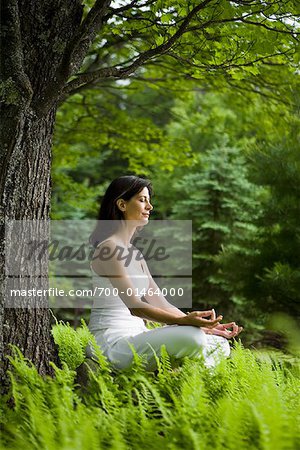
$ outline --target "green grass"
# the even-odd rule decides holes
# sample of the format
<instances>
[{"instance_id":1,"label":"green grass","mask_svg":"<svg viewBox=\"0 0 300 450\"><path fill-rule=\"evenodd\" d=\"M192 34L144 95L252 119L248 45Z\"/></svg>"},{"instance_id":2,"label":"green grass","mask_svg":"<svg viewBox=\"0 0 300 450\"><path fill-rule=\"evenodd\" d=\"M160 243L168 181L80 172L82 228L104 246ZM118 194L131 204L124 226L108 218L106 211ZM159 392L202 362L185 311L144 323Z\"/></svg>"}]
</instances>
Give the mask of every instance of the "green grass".
<instances>
[{"instance_id":1,"label":"green grass","mask_svg":"<svg viewBox=\"0 0 300 450\"><path fill-rule=\"evenodd\" d=\"M60 356L63 363L63 369L55 367L55 378L42 378L16 347L11 361L13 366L11 373L11 392L2 402L2 447L8 449L87 450L107 448L118 450L127 449L208 449L220 450L228 449L283 450L300 448L300 368L299 359L295 358L291 361L284 354L275 352L254 352L243 348L240 344L236 344L230 359L224 361L213 371L207 370L199 360L185 358L179 368L172 369L168 355L163 350L157 373L147 372L143 369L142 361L135 355L135 365L129 370L115 374L99 350L100 364L96 372L90 371L90 381L83 390L75 381L77 368L84 359L83 350L88 340L92 338L84 324L76 331L62 323L54 326L54 337L60 348ZM6 400L13 395L15 408L8 407Z\"/></svg>"}]
</instances>

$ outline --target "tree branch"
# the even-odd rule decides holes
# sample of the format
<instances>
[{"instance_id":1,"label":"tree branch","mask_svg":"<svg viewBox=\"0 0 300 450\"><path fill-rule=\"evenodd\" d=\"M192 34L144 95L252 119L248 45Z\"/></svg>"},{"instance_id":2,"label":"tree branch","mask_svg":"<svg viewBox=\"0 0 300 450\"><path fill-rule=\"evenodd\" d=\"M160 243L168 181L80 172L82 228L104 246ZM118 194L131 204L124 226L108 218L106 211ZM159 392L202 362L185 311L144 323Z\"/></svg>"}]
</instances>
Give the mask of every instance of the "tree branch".
<instances>
[{"instance_id":1,"label":"tree branch","mask_svg":"<svg viewBox=\"0 0 300 450\"><path fill-rule=\"evenodd\" d=\"M205 8L205 7L214 0L205 0L189 12L176 32L168 41L152 49L150 49L139 55L132 64L124 68L120 68L116 66L100 69L94 72L79 74L77 78L69 82L63 92L63 95L65 95L82 85L101 78L120 78L129 76L131 74L144 63L155 56L160 55L168 51L174 44L184 33L190 22L199 11Z\"/></svg>"},{"instance_id":2,"label":"tree branch","mask_svg":"<svg viewBox=\"0 0 300 450\"><path fill-rule=\"evenodd\" d=\"M74 37L65 50L64 56L59 71L63 76L66 79L73 75L80 67L84 58L96 35L101 29L104 19L105 14L112 0L97 0L83 21Z\"/></svg>"},{"instance_id":3,"label":"tree branch","mask_svg":"<svg viewBox=\"0 0 300 450\"><path fill-rule=\"evenodd\" d=\"M244 23L250 24L251 25L260 26L270 31L280 33L293 35L300 36L300 32L297 32L293 30L282 30L277 28L271 27L262 22L257 22L249 20L243 18L240 20Z\"/></svg>"},{"instance_id":4,"label":"tree branch","mask_svg":"<svg viewBox=\"0 0 300 450\"><path fill-rule=\"evenodd\" d=\"M127 11L134 7L138 0L133 0L130 4L123 6L119 8L111 8L111 12L109 12L106 16L105 14L104 20L107 21L107 20L115 15L117 15ZM141 5L138 5L140 8L143 7L149 6L157 1L155 0L150 0Z\"/></svg>"},{"instance_id":5,"label":"tree branch","mask_svg":"<svg viewBox=\"0 0 300 450\"><path fill-rule=\"evenodd\" d=\"M300 32L297 32L291 29L292 30L282 30L278 28L268 26L262 22L257 22L246 19L246 17L251 17L255 13L249 13L245 15L237 17L227 18L214 20L212 19L205 24L207 25L216 24L229 23L238 22L242 22L248 24L257 26L261 26L265 28L270 31L286 34L290 34L294 37L296 35L300 35ZM196 26L188 27L190 28L186 31L196 31L200 29L200 27Z\"/></svg>"},{"instance_id":6,"label":"tree branch","mask_svg":"<svg viewBox=\"0 0 300 450\"><path fill-rule=\"evenodd\" d=\"M253 65L259 62L264 62L270 58L279 56L286 55L292 50L289 49L285 51L264 56L258 57L250 61L242 63L234 63L233 61L237 59L234 55L230 60L225 61L219 64L195 64L190 60L179 56L168 51L168 56L169 56L181 62L181 63L188 64L189 67L193 67L198 69L211 69L213 70L221 68L226 69L248 67ZM284 65L283 63L281 64L278 63L277 65Z\"/></svg>"},{"instance_id":7,"label":"tree branch","mask_svg":"<svg viewBox=\"0 0 300 450\"><path fill-rule=\"evenodd\" d=\"M132 2L127 5L123 6L119 8L111 8L111 12L110 12L105 16L105 20L107 20L117 14L122 14L120 13L125 12L135 6L138 1L139 0L133 0ZM139 5L142 6L146 6L144 5Z\"/></svg>"},{"instance_id":8,"label":"tree branch","mask_svg":"<svg viewBox=\"0 0 300 450\"><path fill-rule=\"evenodd\" d=\"M277 103L281 103L285 105L290 107L291 105L289 102L285 101L283 97L281 96L277 96L269 94L260 90L255 89L255 85L254 87L250 82L250 88L245 87L245 80L243 80L243 86L237 85L239 84L234 83L230 80L227 80L228 84L234 89L239 91L243 93L247 92L258 95L273 101Z\"/></svg>"}]
</instances>

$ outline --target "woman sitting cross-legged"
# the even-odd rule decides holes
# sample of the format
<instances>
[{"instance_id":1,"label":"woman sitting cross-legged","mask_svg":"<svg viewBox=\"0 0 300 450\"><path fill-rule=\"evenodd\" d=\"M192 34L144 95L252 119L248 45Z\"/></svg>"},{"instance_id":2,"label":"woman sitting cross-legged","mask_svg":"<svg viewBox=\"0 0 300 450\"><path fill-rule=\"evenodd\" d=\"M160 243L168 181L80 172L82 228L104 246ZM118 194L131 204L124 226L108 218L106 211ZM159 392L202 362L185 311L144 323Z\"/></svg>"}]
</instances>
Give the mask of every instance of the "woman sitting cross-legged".
<instances>
[{"instance_id":1,"label":"woman sitting cross-legged","mask_svg":"<svg viewBox=\"0 0 300 450\"><path fill-rule=\"evenodd\" d=\"M150 181L134 176L123 176L116 179L109 185L102 201L98 218L99 222L90 239L95 248L91 266L95 288L99 287L102 294L95 297L89 323L89 327L103 353L117 370L129 367L133 360L132 345L138 354L145 358L147 371L156 369L155 352L158 356L163 343L172 360L180 359L186 356L203 356L206 367L214 367L222 357L228 357L230 353L229 339L238 335L243 329L234 323L221 324L222 316L216 317L214 310L204 311L196 311L186 314L168 302L162 294L152 277L145 260L139 251L132 246L131 241L138 227L147 225L152 208L151 199L152 187ZM164 324L164 326L152 329L146 328L144 319ZM110 228L103 233L101 221L109 220ZM92 348L87 347L87 356L93 356ZM137 292L147 292L143 297L146 303ZM126 259L128 254L140 256ZM120 249L123 253L120 259Z\"/></svg>"}]
</instances>

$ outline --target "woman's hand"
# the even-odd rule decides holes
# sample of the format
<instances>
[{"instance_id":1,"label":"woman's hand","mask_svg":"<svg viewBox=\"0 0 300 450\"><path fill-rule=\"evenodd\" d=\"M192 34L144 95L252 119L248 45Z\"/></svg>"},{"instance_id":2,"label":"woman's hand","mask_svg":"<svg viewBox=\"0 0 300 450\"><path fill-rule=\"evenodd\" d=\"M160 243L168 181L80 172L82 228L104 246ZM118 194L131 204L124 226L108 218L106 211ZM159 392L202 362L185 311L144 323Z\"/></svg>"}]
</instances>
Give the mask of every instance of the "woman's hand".
<instances>
[{"instance_id":1,"label":"woman's hand","mask_svg":"<svg viewBox=\"0 0 300 450\"><path fill-rule=\"evenodd\" d=\"M208 334L211 334L221 336L227 338L225 339L230 339L237 336L243 329L243 327L238 326L235 322L231 322L229 323L216 325L214 328L209 328L207 327L202 329ZM216 319L216 314L214 309L212 309L212 319Z\"/></svg>"},{"instance_id":2,"label":"woman's hand","mask_svg":"<svg viewBox=\"0 0 300 450\"><path fill-rule=\"evenodd\" d=\"M227 339L230 339L237 336L243 329L244 328L239 326L234 322L229 322L231 323L222 324L218 324L214 327L213 328L205 327L202 328L205 333L208 334L216 335L224 337ZM216 314L214 309L212 309L212 316L211 316L213 320L216 319Z\"/></svg>"},{"instance_id":3,"label":"woman's hand","mask_svg":"<svg viewBox=\"0 0 300 450\"><path fill-rule=\"evenodd\" d=\"M203 328L204 331L208 334L216 335L224 337L228 339L230 339L237 336L243 329L243 327L238 326L235 322L231 322L231 323L224 324L220 324L216 326L213 328Z\"/></svg>"},{"instance_id":4,"label":"woman's hand","mask_svg":"<svg viewBox=\"0 0 300 450\"><path fill-rule=\"evenodd\" d=\"M191 312L186 315L182 317L178 317L177 322L178 325L189 325L199 327L205 327L208 329L212 329L217 326L218 326L223 317L221 315L217 317L216 316L214 310L211 310L207 311L197 311Z\"/></svg>"}]
</instances>

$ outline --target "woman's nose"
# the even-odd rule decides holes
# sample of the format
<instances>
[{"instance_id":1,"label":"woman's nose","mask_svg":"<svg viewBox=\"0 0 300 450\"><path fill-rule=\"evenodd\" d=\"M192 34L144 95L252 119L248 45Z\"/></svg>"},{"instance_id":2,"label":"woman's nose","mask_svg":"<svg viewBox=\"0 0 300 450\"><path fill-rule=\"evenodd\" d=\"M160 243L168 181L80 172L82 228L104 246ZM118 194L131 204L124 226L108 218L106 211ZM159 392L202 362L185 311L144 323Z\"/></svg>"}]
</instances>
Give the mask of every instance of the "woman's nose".
<instances>
[{"instance_id":1,"label":"woman's nose","mask_svg":"<svg viewBox=\"0 0 300 450\"><path fill-rule=\"evenodd\" d=\"M153 209L153 207L151 203L150 202L147 204L147 208L151 210Z\"/></svg>"}]
</instances>

